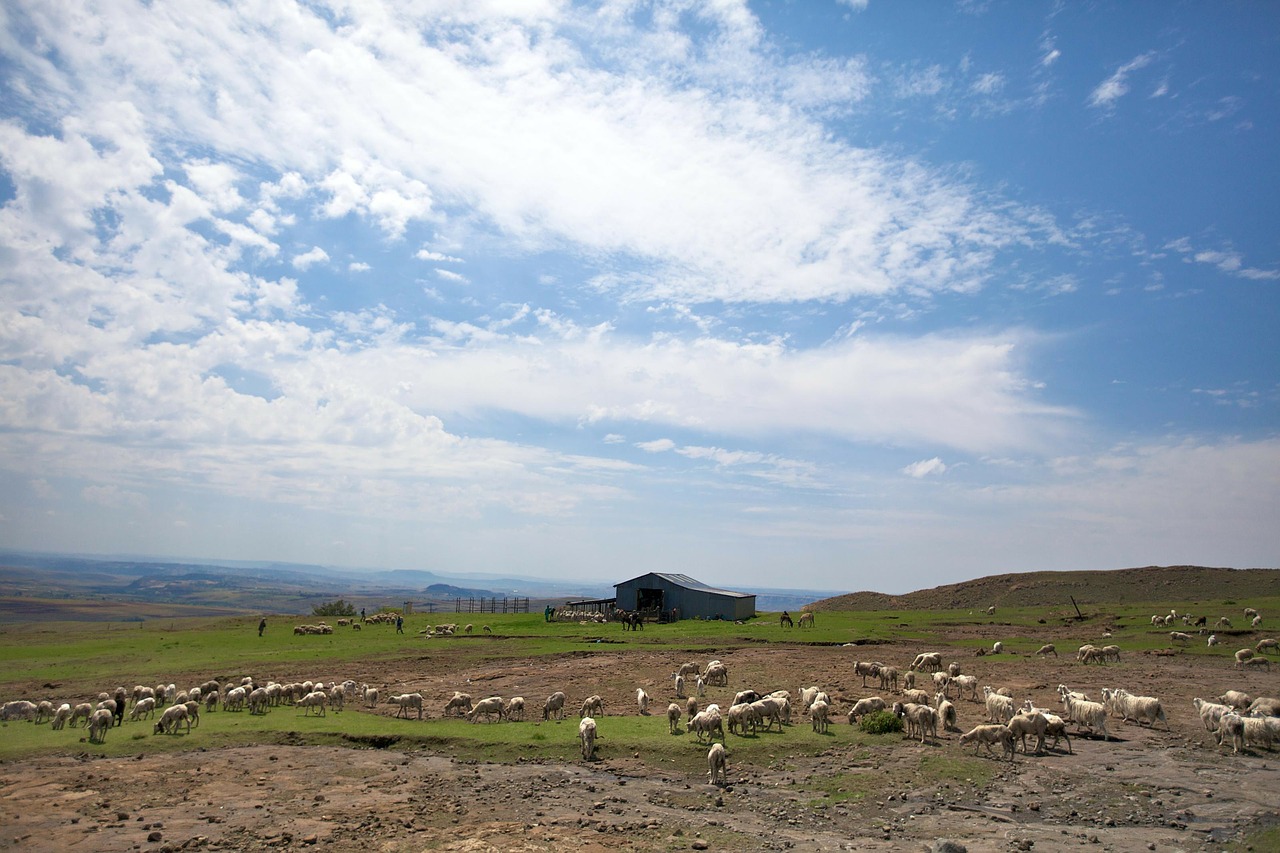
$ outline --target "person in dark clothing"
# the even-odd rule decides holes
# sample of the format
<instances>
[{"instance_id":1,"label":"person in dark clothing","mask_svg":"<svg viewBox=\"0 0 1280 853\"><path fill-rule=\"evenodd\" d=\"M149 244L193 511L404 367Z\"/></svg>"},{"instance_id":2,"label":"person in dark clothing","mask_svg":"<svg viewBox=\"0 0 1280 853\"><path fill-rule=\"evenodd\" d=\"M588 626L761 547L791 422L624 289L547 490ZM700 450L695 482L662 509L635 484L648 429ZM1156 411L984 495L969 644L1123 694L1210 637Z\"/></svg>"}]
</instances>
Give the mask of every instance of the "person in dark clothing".
<instances>
[{"instance_id":1,"label":"person in dark clothing","mask_svg":"<svg viewBox=\"0 0 1280 853\"><path fill-rule=\"evenodd\" d=\"M397 615L396 620L396 633L403 633L403 615Z\"/></svg>"},{"instance_id":2,"label":"person in dark clothing","mask_svg":"<svg viewBox=\"0 0 1280 853\"><path fill-rule=\"evenodd\" d=\"M262 618L259 624L258 629L258 634L261 638L263 636L265 629L267 625L265 618Z\"/></svg>"}]
</instances>

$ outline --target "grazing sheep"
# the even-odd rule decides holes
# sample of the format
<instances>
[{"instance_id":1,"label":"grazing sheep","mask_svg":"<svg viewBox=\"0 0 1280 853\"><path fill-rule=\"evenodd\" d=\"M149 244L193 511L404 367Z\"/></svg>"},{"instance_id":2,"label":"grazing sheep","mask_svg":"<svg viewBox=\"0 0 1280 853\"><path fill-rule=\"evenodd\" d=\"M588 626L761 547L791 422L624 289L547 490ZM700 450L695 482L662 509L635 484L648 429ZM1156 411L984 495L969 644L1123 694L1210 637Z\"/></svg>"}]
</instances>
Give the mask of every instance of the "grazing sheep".
<instances>
[{"instance_id":1,"label":"grazing sheep","mask_svg":"<svg viewBox=\"0 0 1280 853\"><path fill-rule=\"evenodd\" d=\"M1265 669L1269 672L1271 663L1270 660L1264 657L1256 657L1243 661L1240 668L1257 669L1261 668Z\"/></svg>"},{"instance_id":2,"label":"grazing sheep","mask_svg":"<svg viewBox=\"0 0 1280 853\"><path fill-rule=\"evenodd\" d=\"M560 691L557 691L550 695L544 703L543 712L543 718L545 722L550 719L552 714L556 714L557 719L564 719L564 706L566 699L566 694Z\"/></svg>"},{"instance_id":3,"label":"grazing sheep","mask_svg":"<svg viewBox=\"0 0 1280 853\"><path fill-rule=\"evenodd\" d=\"M391 696L387 699L388 704L395 704L398 708L396 717L403 717L407 719L409 710L416 710L418 720L423 718L423 711L424 697L418 692Z\"/></svg>"},{"instance_id":4,"label":"grazing sheep","mask_svg":"<svg viewBox=\"0 0 1280 853\"><path fill-rule=\"evenodd\" d=\"M1250 715L1257 716L1280 716L1280 699L1265 697L1260 697L1247 704L1247 710Z\"/></svg>"},{"instance_id":5,"label":"grazing sheep","mask_svg":"<svg viewBox=\"0 0 1280 853\"><path fill-rule=\"evenodd\" d=\"M643 688L637 688L636 695L637 704L640 715L649 715L649 697Z\"/></svg>"},{"instance_id":6,"label":"grazing sheep","mask_svg":"<svg viewBox=\"0 0 1280 853\"><path fill-rule=\"evenodd\" d=\"M909 689L901 691L902 702L906 703L921 704L929 704L931 700L931 696L927 691L919 689Z\"/></svg>"},{"instance_id":7,"label":"grazing sheep","mask_svg":"<svg viewBox=\"0 0 1280 853\"><path fill-rule=\"evenodd\" d=\"M1251 627L1256 628L1254 629L1261 627L1263 622L1262 618L1259 614L1259 616L1254 616L1251 621Z\"/></svg>"},{"instance_id":8,"label":"grazing sheep","mask_svg":"<svg viewBox=\"0 0 1280 853\"><path fill-rule=\"evenodd\" d=\"M986 611L987 615L994 615L995 610L995 606L993 605L988 607Z\"/></svg>"},{"instance_id":9,"label":"grazing sheep","mask_svg":"<svg viewBox=\"0 0 1280 853\"><path fill-rule=\"evenodd\" d=\"M721 741L725 740L722 717L718 709L712 706L695 715L689 724L689 728L694 732L697 739L701 742L704 734L713 739L715 733L719 732Z\"/></svg>"},{"instance_id":10,"label":"grazing sheep","mask_svg":"<svg viewBox=\"0 0 1280 853\"><path fill-rule=\"evenodd\" d=\"M83 718L85 726L88 725L95 710L93 705L89 703L80 703L75 706L69 719L69 723L73 728L79 719Z\"/></svg>"},{"instance_id":11,"label":"grazing sheep","mask_svg":"<svg viewBox=\"0 0 1280 853\"><path fill-rule=\"evenodd\" d=\"M1227 617L1224 616L1219 618L1215 624L1215 628L1231 628L1232 626L1231 620Z\"/></svg>"},{"instance_id":12,"label":"grazing sheep","mask_svg":"<svg viewBox=\"0 0 1280 853\"><path fill-rule=\"evenodd\" d=\"M996 641L993 645L992 649L991 654L1002 654L1004 650L1003 643L1000 641Z\"/></svg>"},{"instance_id":13,"label":"grazing sheep","mask_svg":"<svg viewBox=\"0 0 1280 853\"><path fill-rule=\"evenodd\" d=\"M756 724L764 723L766 729L771 729L776 721L780 732L782 728L782 712L784 700L775 699L771 697L756 700L750 703ZM826 694L819 694L819 698L815 700L814 705L818 701L827 701L822 698ZM788 718L790 713L788 702L786 705Z\"/></svg>"},{"instance_id":14,"label":"grazing sheep","mask_svg":"<svg viewBox=\"0 0 1280 853\"><path fill-rule=\"evenodd\" d=\"M1014 760L1016 746L1013 734L1005 725L978 725L968 732L961 735L958 742L962 745L970 743L975 743L975 755L981 746L985 746L988 754L994 756L992 749L992 744L997 743L1001 744L1004 754L1008 755L1010 762Z\"/></svg>"},{"instance_id":15,"label":"grazing sheep","mask_svg":"<svg viewBox=\"0 0 1280 853\"><path fill-rule=\"evenodd\" d=\"M328 694L322 691L312 691L304 696L296 703L296 707L302 707L304 710L304 716L310 715L311 711L315 708L318 716L326 716L326 712L328 701Z\"/></svg>"},{"instance_id":16,"label":"grazing sheep","mask_svg":"<svg viewBox=\"0 0 1280 853\"><path fill-rule=\"evenodd\" d=\"M34 721L39 709L38 704L25 700L16 700L5 703L0 709L0 720L6 721L17 720L23 720Z\"/></svg>"},{"instance_id":17,"label":"grazing sheep","mask_svg":"<svg viewBox=\"0 0 1280 853\"><path fill-rule=\"evenodd\" d=\"M593 695L585 699L581 707L580 718L584 718L594 714L597 716L603 716L603 700L601 696L597 695Z\"/></svg>"},{"instance_id":18,"label":"grazing sheep","mask_svg":"<svg viewBox=\"0 0 1280 853\"><path fill-rule=\"evenodd\" d=\"M728 678L727 669L722 662L717 660L709 663L706 670L703 675L703 680L706 685L728 687Z\"/></svg>"},{"instance_id":19,"label":"grazing sheep","mask_svg":"<svg viewBox=\"0 0 1280 853\"><path fill-rule=\"evenodd\" d=\"M223 710L230 711L237 711L242 710L247 697L247 692L243 686L238 686L227 691L223 698Z\"/></svg>"},{"instance_id":20,"label":"grazing sheep","mask_svg":"<svg viewBox=\"0 0 1280 853\"><path fill-rule=\"evenodd\" d=\"M1266 650L1277 650L1280 646L1280 642L1273 638L1265 638L1257 642L1254 650L1260 654L1265 653Z\"/></svg>"},{"instance_id":21,"label":"grazing sheep","mask_svg":"<svg viewBox=\"0 0 1280 853\"><path fill-rule=\"evenodd\" d=\"M1219 702L1236 710L1241 710L1250 707L1254 700L1246 693L1234 690L1229 690L1217 698Z\"/></svg>"},{"instance_id":22,"label":"grazing sheep","mask_svg":"<svg viewBox=\"0 0 1280 853\"><path fill-rule=\"evenodd\" d=\"M596 735L596 723L594 719L590 717L583 717L580 722L579 729L579 737L581 745L582 756L584 760L592 760L594 756Z\"/></svg>"},{"instance_id":23,"label":"grazing sheep","mask_svg":"<svg viewBox=\"0 0 1280 853\"><path fill-rule=\"evenodd\" d=\"M214 712L220 701L220 695L218 690L216 690L202 692L202 700L205 706L206 713Z\"/></svg>"},{"instance_id":24,"label":"grazing sheep","mask_svg":"<svg viewBox=\"0 0 1280 853\"><path fill-rule=\"evenodd\" d=\"M915 689L916 685L916 679L917 673L913 671L909 670L902 674L902 683L901 687L903 690L908 689Z\"/></svg>"},{"instance_id":25,"label":"grazing sheep","mask_svg":"<svg viewBox=\"0 0 1280 853\"><path fill-rule=\"evenodd\" d=\"M900 672L897 667L891 666L885 666L880 668L879 672L880 688L882 691L897 690L898 686Z\"/></svg>"},{"instance_id":26,"label":"grazing sheep","mask_svg":"<svg viewBox=\"0 0 1280 853\"><path fill-rule=\"evenodd\" d=\"M248 710L251 715L263 715L267 713L268 707L268 693L266 689L262 687L257 687L246 698L246 702Z\"/></svg>"},{"instance_id":27,"label":"grazing sheep","mask_svg":"<svg viewBox=\"0 0 1280 853\"><path fill-rule=\"evenodd\" d=\"M1187 645L1190 643L1191 639L1190 635L1179 631L1173 631L1169 634L1171 642Z\"/></svg>"},{"instance_id":28,"label":"grazing sheep","mask_svg":"<svg viewBox=\"0 0 1280 853\"><path fill-rule=\"evenodd\" d=\"M130 721L137 721L144 718L150 718L154 716L155 708L155 698L147 697L135 703L131 709L129 717Z\"/></svg>"},{"instance_id":29,"label":"grazing sheep","mask_svg":"<svg viewBox=\"0 0 1280 853\"><path fill-rule=\"evenodd\" d=\"M72 713L72 706L68 703L62 703L56 710L51 723L52 730L62 730L65 726Z\"/></svg>"},{"instance_id":30,"label":"grazing sheep","mask_svg":"<svg viewBox=\"0 0 1280 853\"><path fill-rule=\"evenodd\" d=\"M504 709L504 716L509 720L514 720L518 718L520 721L524 721L525 707L525 701L523 697L517 696L511 698Z\"/></svg>"},{"instance_id":31,"label":"grazing sheep","mask_svg":"<svg viewBox=\"0 0 1280 853\"><path fill-rule=\"evenodd\" d=\"M186 733L190 735L191 721L185 705L174 705L165 709L160 718L154 725L154 734L176 734L179 724L186 723Z\"/></svg>"},{"instance_id":32,"label":"grazing sheep","mask_svg":"<svg viewBox=\"0 0 1280 853\"><path fill-rule=\"evenodd\" d=\"M1257 610L1251 607L1246 607L1243 611L1245 618L1250 619L1258 616L1259 614Z\"/></svg>"},{"instance_id":33,"label":"grazing sheep","mask_svg":"<svg viewBox=\"0 0 1280 853\"><path fill-rule=\"evenodd\" d=\"M748 727L755 728L756 718L754 711L749 703L739 703L730 706L725 715L728 732L745 736Z\"/></svg>"},{"instance_id":34,"label":"grazing sheep","mask_svg":"<svg viewBox=\"0 0 1280 853\"><path fill-rule=\"evenodd\" d=\"M690 720L698 713L699 707L696 698L691 697L686 700L686 713Z\"/></svg>"},{"instance_id":35,"label":"grazing sheep","mask_svg":"<svg viewBox=\"0 0 1280 853\"><path fill-rule=\"evenodd\" d=\"M1055 658L1058 657L1055 645L1050 643L1044 645L1037 650L1036 655L1046 656L1052 654Z\"/></svg>"},{"instance_id":36,"label":"grazing sheep","mask_svg":"<svg viewBox=\"0 0 1280 853\"><path fill-rule=\"evenodd\" d=\"M476 703L472 709L466 716L469 721L473 723L477 722L480 716L485 715L492 723L492 718L496 715L499 720L503 719L505 708L503 699L499 696L491 696Z\"/></svg>"},{"instance_id":37,"label":"grazing sheep","mask_svg":"<svg viewBox=\"0 0 1280 853\"><path fill-rule=\"evenodd\" d=\"M848 719L851 724L855 724L861 717L874 712L885 710L887 706L884 700L878 696L874 696L861 699L856 702L853 707L848 713Z\"/></svg>"},{"instance_id":38,"label":"grazing sheep","mask_svg":"<svg viewBox=\"0 0 1280 853\"><path fill-rule=\"evenodd\" d=\"M93 712L88 725L88 739L90 743L103 743L108 729L113 725L113 715L111 709L99 708Z\"/></svg>"},{"instance_id":39,"label":"grazing sheep","mask_svg":"<svg viewBox=\"0 0 1280 853\"><path fill-rule=\"evenodd\" d=\"M473 706L472 697L466 693L455 691L453 695L446 704L442 712L444 716L450 716L452 715L463 716L470 712Z\"/></svg>"},{"instance_id":40,"label":"grazing sheep","mask_svg":"<svg viewBox=\"0 0 1280 853\"><path fill-rule=\"evenodd\" d=\"M1252 649L1244 648L1234 652L1234 657L1237 667L1242 666L1244 662L1253 658L1255 653Z\"/></svg>"},{"instance_id":41,"label":"grazing sheep","mask_svg":"<svg viewBox=\"0 0 1280 853\"><path fill-rule=\"evenodd\" d=\"M725 784L725 775L727 768L726 751L723 743L713 743L708 752L709 783L717 786Z\"/></svg>"},{"instance_id":42,"label":"grazing sheep","mask_svg":"<svg viewBox=\"0 0 1280 853\"><path fill-rule=\"evenodd\" d=\"M812 726L812 730L817 733L826 733L828 729L828 719L829 705L821 700L817 700L811 705L809 710Z\"/></svg>"},{"instance_id":43,"label":"grazing sheep","mask_svg":"<svg viewBox=\"0 0 1280 853\"><path fill-rule=\"evenodd\" d=\"M680 676L699 675L702 670L699 664L695 662L686 662L680 666L676 674Z\"/></svg>"},{"instance_id":44,"label":"grazing sheep","mask_svg":"<svg viewBox=\"0 0 1280 853\"><path fill-rule=\"evenodd\" d=\"M1218 646L1220 642L1215 634L1211 634L1207 640L1207 646L1212 647Z\"/></svg>"},{"instance_id":45,"label":"grazing sheep","mask_svg":"<svg viewBox=\"0 0 1280 853\"><path fill-rule=\"evenodd\" d=\"M668 705L667 713L669 724L669 733L676 734L680 733L680 721L683 711L680 705L676 703L672 703Z\"/></svg>"},{"instance_id":46,"label":"grazing sheep","mask_svg":"<svg viewBox=\"0 0 1280 853\"><path fill-rule=\"evenodd\" d=\"M802 612L798 619L797 624L799 628L814 627L814 613L805 611L807 612Z\"/></svg>"},{"instance_id":47,"label":"grazing sheep","mask_svg":"<svg viewBox=\"0 0 1280 853\"><path fill-rule=\"evenodd\" d=\"M1244 745L1244 739L1245 731L1244 718L1233 712L1222 714L1215 737L1217 742L1220 747L1225 737L1229 735L1232 741L1233 754L1238 753Z\"/></svg>"}]
</instances>

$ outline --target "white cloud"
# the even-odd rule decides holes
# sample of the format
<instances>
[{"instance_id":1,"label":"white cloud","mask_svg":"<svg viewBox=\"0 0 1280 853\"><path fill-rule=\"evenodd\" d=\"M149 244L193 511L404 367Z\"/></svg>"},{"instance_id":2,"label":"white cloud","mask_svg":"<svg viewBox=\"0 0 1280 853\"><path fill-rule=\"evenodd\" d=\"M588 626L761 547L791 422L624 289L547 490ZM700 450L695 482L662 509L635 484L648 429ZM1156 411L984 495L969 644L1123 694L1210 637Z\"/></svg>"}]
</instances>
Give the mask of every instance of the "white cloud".
<instances>
[{"instance_id":1,"label":"white cloud","mask_svg":"<svg viewBox=\"0 0 1280 853\"><path fill-rule=\"evenodd\" d=\"M354 261L348 264L348 271L354 273L367 272L372 269L371 265L365 262L354 262Z\"/></svg>"},{"instance_id":2,"label":"white cloud","mask_svg":"<svg viewBox=\"0 0 1280 853\"><path fill-rule=\"evenodd\" d=\"M1114 73L1095 88L1091 94L1088 102L1089 106L1108 110L1114 107L1115 103L1129 91L1128 77L1133 72L1146 67L1153 61L1156 55L1153 50L1139 55L1119 67Z\"/></svg>"},{"instance_id":3,"label":"white cloud","mask_svg":"<svg viewBox=\"0 0 1280 853\"><path fill-rule=\"evenodd\" d=\"M424 248L415 253L415 257L420 260L435 262L441 262L464 263L463 259L451 256L438 252Z\"/></svg>"},{"instance_id":4,"label":"white cloud","mask_svg":"<svg viewBox=\"0 0 1280 853\"><path fill-rule=\"evenodd\" d=\"M1005 78L1001 73L989 72L981 75L971 84L971 90L976 94L988 96L995 94L1005 87Z\"/></svg>"},{"instance_id":5,"label":"white cloud","mask_svg":"<svg viewBox=\"0 0 1280 853\"><path fill-rule=\"evenodd\" d=\"M300 270L304 271L318 263L326 263L329 259L329 255L321 247L314 247L304 253L294 256L291 261L293 267Z\"/></svg>"},{"instance_id":6,"label":"white cloud","mask_svg":"<svg viewBox=\"0 0 1280 853\"><path fill-rule=\"evenodd\" d=\"M932 475L940 475L946 472L947 467L938 456L930 459L918 461L911 464L902 469L902 473L914 478L919 479Z\"/></svg>"},{"instance_id":7,"label":"white cloud","mask_svg":"<svg viewBox=\"0 0 1280 853\"><path fill-rule=\"evenodd\" d=\"M658 453L670 451L676 447L675 442L669 439L658 439L644 442L638 442L635 446L646 452L653 453Z\"/></svg>"}]
</instances>

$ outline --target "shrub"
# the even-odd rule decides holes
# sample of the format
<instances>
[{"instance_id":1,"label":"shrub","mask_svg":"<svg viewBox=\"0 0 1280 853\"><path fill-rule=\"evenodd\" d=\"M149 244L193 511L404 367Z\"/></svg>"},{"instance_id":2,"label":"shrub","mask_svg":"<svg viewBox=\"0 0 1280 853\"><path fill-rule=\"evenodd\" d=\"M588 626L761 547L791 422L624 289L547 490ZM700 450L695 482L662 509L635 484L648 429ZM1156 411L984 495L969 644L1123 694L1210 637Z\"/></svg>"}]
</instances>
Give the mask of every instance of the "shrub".
<instances>
[{"instance_id":1,"label":"shrub","mask_svg":"<svg viewBox=\"0 0 1280 853\"><path fill-rule=\"evenodd\" d=\"M859 723L861 730L870 734L884 734L903 731L903 721L889 711L876 711L862 717Z\"/></svg>"},{"instance_id":2,"label":"shrub","mask_svg":"<svg viewBox=\"0 0 1280 853\"><path fill-rule=\"evenodd\" d=\"M314 606L313 609L313 615L323 617L349 617L355 615L356 611L354 606L345 602L342 598L337 600Z\"/></svg>"}]
</instances>

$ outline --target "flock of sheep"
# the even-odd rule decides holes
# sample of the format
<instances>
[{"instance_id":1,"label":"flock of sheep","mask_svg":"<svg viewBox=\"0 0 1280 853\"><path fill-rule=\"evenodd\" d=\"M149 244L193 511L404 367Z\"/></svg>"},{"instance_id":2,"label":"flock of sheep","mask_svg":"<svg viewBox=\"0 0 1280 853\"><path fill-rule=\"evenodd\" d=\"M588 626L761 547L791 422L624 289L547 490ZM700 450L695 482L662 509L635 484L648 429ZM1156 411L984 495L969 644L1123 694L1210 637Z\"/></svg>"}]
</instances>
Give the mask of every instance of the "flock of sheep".
<instances>
[{"instance_id":1,"label":"flock of sheep","mask_svg":"<svg viewBox=\"0 0 1280 853\"><path fill-rule=\"evenodd\" d=\"M1057 749L1062 740L1071 752L1068 724L1110 740L1108 720L1169 727L1165 709L1159 698L1132 694L1123 688L1101 688L1098 701L1065 685L1058 685L1059 709L1039 707L1029 698L1018 704L1008 689L982 686L955 661L944 667L942 653L925 651L903 668L879 662L854 661L852 671L866 688L868 678L877 679L880 693L855 699L845 715L850 725L875 712L891 712L903 721L907 737L938 740L938 730L960 732L958 702L979 706L986 718L959 736L958 742L994 756L994 745L1012 762L1020 742L1024 754L1030 754L1027 738L1033 737L1035 754ZM0 705L0 720L48 723L56 730L84 725L90 742L103 743L109 730L128 721L153 720L154 734L175 734L199 725L201 709L264 714L271 708L286 705L321 716L358 702L371 709L380 705L379 690L354 682L258 682L246 676L233 685L212 680L182 691L173 684L116 689L81 703L17 700ZM718 703L700 704L709 687L729 688L728 668L715 659L704 666L685 662L671 677L674 700L665 709L670 733L680 733L682 722L699 742L709 743L708 774L711 784L723 784L727 767L727 734L743 736L761 731L784 731L796 715L808 719L814 732L825 733L836 715L835 700L818 686L802 687L796 692L739 690L723 710ZM1212 702L1194 698L1195 711L1221 747L1230 742L1234 753L1247 746L1270 748L1280 737L1280 699L1251 696L1232 689ZM459 690L444 702L443 717L457 716L472 721L524 721L526 698L491 696L477 700ZM594 693L580 701L578 737L583 760L593 759L605 700ZM420 692L389 695L384 702L397 707L396 716L423 718L426 699ZM1120 647L1083 645L1075 656L1082 665L1119 660ZM1278 644L1271 638L1234 654L1239 668L1257 666ZM564 719L568 696L557 690L540 703L542 720ZM636 688L637 712L648 717L652 699L644 688ZM1152 625L1167 625L1178 616L1153 616ZM1056 647L1047 643L1036 654L1057 656ZM1003 643L997 643L984 655L1004 653ZM1174 630L1171 641L1179 643L1190 636ZM1257 627L1261 617L1247 609L1246 616ZM1186 624L1207 622L1184 616Z\"/></svg>"}]
</instances>

